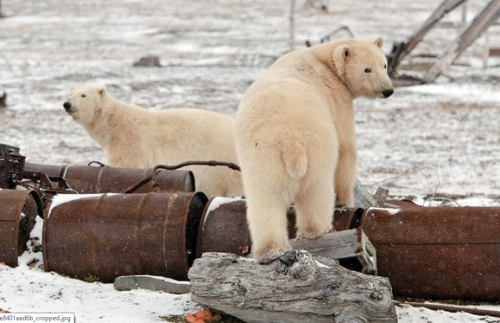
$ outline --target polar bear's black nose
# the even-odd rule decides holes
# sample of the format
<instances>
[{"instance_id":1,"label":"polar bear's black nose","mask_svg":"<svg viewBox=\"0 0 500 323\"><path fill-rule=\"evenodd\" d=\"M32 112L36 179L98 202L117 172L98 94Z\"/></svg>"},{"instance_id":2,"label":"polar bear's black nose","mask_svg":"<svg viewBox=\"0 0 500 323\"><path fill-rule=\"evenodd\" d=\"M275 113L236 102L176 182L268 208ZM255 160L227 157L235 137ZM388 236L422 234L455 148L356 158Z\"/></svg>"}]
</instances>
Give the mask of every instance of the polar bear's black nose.
<instances>
[{"instance_id":1,"label":"polar bear's black nose","mask_svg":"<svg viewBox=\"0 0 500 323\"><path fill-rule=\"evenodd\" d=\"M394 93L393 89L386 89L388 90L384 90L382 93L384 97L384 98L388 98L389 97Z\"/></svg>"},{"instance_id":2,"label":"polar bear's black nose","mask_svg":"<svg viewBox=\"0 0 500 323\"><path fill-rule=\"evenodd\" d=\"M69 102L64 102L63 106L66 111L69 111L71 107L71 103Z\"/></svg>"}]
</instances>

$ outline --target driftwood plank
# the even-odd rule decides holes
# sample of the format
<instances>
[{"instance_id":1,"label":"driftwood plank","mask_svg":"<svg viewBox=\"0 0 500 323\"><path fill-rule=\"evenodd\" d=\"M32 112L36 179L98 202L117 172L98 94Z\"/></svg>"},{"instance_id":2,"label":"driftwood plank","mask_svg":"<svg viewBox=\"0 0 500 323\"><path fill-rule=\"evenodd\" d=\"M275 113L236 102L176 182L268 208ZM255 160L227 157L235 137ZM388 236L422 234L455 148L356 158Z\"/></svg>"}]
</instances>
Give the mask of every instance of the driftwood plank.
<instances>
[{"instance_id":1,"label":"driftwood plank","mask_svg":"<svg viewBox=\"0 0 500 323\"><path fill-rule=\"evenodd\" d=\"M381 323L398 322L393 302L390 283L386 278L371 276L348 270L332 261L314 257L307 251L290 251L271 263L263 265L251 259L243 258L233 254L219 253L206 253L195 261L188 274L191 284L191 295L193 301L236 317L247 322L314 323L330 322L343 323Z\"/></svg>"}]
</instances>

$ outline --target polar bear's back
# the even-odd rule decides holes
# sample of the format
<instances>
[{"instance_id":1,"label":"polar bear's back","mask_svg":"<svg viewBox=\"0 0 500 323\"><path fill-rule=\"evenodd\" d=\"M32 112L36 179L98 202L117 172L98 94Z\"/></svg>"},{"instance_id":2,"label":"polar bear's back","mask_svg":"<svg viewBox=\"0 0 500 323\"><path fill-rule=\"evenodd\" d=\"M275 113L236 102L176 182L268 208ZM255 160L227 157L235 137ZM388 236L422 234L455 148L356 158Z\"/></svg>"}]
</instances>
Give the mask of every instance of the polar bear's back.
<instances>
[{"instance_id":1,"label":"polar bear's back","mask_svg":"<svg viewBox=\"0 0 500 323\"><path fill-rule=\"evenodd\" d=\"M152 124L145 123L141 132L142 152L138 157L142 159L142 167L151 168L160 164L174 165L189 161L216 161L237 163L234 138L234 118L228 115L200 109L177 109L173 110L157 110L144 114L145 120L151 120ZM223 166L190 166L183 168L193 171L197 189L206 193L210 196L243 195L243 190L240 173Z\"/></svg>"}]
</instances>

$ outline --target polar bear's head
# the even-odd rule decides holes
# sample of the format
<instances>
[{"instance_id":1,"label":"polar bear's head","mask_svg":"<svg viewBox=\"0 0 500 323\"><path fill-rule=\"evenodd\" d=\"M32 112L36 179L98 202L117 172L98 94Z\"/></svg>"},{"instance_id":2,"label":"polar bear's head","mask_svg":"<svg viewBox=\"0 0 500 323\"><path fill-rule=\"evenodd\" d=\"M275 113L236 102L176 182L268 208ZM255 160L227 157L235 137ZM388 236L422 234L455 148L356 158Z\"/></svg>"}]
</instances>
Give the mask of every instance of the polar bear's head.
<instances>
[{"instance_id":1,"label":"polar bear's head","mask_svg":"<svg viewBox=\"0 0 500 323\"><path fill-rule=\"evenodd\" d=\"M362 96L370 98L387 98L393 94L393 85L387 73L387 60L381 49L384 40L380 37L373 42L364 40L353 39L341 44L334 49L333 58L337 74L347 85L354 96L357 97Z\"/></svg>"},{"instance_id":2,"label":"polar bear's head","mask_svg":"<svg viewBox=\"0 0 500 323\"><path fill-rule=\"evenodd\" d=\"M104 98L106 94L106 88L90 85L85 85L73 88L72 88L66 100L63 104L63 106L67 113L71 115L75 121L85 126L93 123L102 111Z\"/></svg>"}]
</instances>

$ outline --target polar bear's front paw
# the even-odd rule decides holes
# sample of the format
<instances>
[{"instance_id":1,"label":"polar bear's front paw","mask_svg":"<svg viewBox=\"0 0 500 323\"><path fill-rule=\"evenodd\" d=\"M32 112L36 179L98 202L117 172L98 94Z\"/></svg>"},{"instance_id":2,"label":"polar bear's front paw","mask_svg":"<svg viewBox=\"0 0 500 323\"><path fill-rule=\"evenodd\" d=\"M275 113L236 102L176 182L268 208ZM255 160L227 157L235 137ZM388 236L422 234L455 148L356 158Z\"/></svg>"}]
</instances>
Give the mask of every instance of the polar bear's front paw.
<instances>
[{"instance_id":1,"label":"polar bear's front paw","mask_svg":"<svg viewBox=\"0 0 500 323\"><path fill-rule=\"evenodd\" d=\"M354 197L352 196L347 197L343 198L342 197L338 195L336 200L335 203L335 207L338 208L353 208L354 206Z\"/></svg>"},{"instance_id":2,"label":"polar bear's front paw","mask_svg":"<svg viewBox=\"0 0 500 323\"><path fill-rule=\"evenodd\" d=\"M276 260L292 249L291 246L284 246L280 248L269 248L262 250L257 250L255 251L253 256L255 260L256 260L261 264L269 264Z\"/></svg>"},{"instance_id":3,"label":"polar bear's front paw","mask_svg":"<svg viewBox=\"0 0 500 323\"><path fill-rule=\"evenodd\" d=\"M285 252L283 251L272 251L265 254L259 258L260 257L255 257L255 259L259 261L260 264L265 265L269 264L277 260L285 254Z\"/></svg>"}]
</instances>

